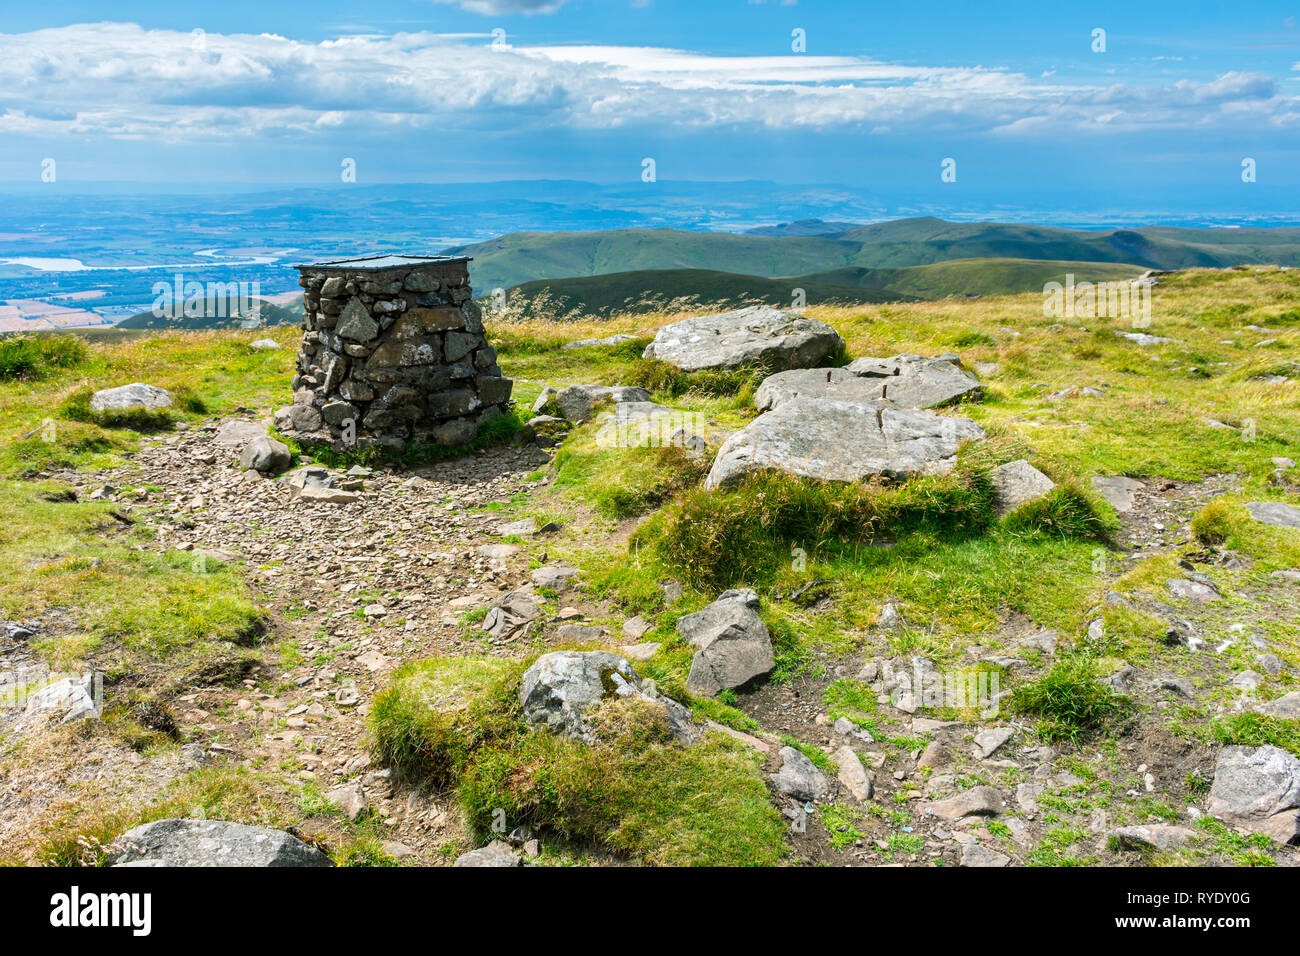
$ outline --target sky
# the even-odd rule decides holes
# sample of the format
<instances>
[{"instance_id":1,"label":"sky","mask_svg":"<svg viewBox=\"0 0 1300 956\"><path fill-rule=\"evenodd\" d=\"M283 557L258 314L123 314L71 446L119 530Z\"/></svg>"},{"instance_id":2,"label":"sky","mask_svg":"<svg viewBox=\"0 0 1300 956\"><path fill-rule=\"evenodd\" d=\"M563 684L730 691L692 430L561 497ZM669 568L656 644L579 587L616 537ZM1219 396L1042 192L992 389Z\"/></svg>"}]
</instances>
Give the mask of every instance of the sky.
<instances>
[{"instance_id":1,"label":"sky","mask_svg":"<svg viewBox=\"0 0 1300 956\"><path fill-rule=\"evenodd\" d=\"M339 183L351 172L358 183L483 181L513 179L644 180L650 159L657 180L763 180L794 183L839 183L919 194L946 188L1051 202L1086 194L1092 203L1131 202L1148 195L1288 195L1300 182L1300 6L1272 3L1133 2L1097 3L774 0L282 0L47 2L0 8L0 183L37 183L52 159L59 184L117 181L160 183Z\"/></svg>"}]
</instances>

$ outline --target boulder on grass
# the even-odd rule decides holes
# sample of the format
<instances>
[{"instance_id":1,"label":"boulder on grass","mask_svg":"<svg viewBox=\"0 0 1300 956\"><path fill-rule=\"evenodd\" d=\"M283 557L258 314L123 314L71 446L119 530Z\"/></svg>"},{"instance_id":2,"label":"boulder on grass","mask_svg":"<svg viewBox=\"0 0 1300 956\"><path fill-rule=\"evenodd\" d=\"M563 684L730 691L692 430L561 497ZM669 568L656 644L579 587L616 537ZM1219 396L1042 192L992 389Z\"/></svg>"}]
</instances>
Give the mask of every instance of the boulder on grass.
<instances>
[{"instance_id":1,"label":"boulder on grass","mask_svg":"<svg viewBox=\"0 0 1300 956\"><path fill-rule=\"evenodd\" d=\"M774 470L797 476L844 482L860 481L877 476L898 479L950 471L962 440L984 438L984 431L968 418L944 417L928 411L900 409L878 405L797 397L762 415L723 444L704 483L710 489L732 485L753 471Z\"/></svg>"},{"instance_id":2,"label":"boulder on grass","mask_svg":"<svg viewBox=\"0 0 1300 956\"><path fill-rule=\"evenodd\" d=\"M1043 497L1055 488L1054 482L1024 459L999 465L993 472L992 479L994 490L994 511L998 518L1005 517L1021 505Z\"/></svg>"},{"instance_id":3,"label":"boulder on grass","mask_svg":"<svg viewBox=\"0 0 1300 956\"><path fill-rule=\"evenodd\" d=\"M881 398L882 387L878 381L857 375L845 368L812 368L788 370L771 375L764 379L755 392L754 405L759 412L771 411L785 402L798 397L894 405L891 400Z\"/></svg>"},{"instance_id":4,"label":"boulder on grass","mask_svg":"<svg viewBox=\"0 0 1300 956\"><path fill-rule=\"evenodd\" d=\"M846 366L846 370L864 379L884 391L882 396L902 408L933 408L982 397L979 380L964 367L957 356L926 357L915 354L901 354L888 358L859 358Z\"/></svg>"},{"instance_id":5,"label":"boulder on grass","mask_svg":"<svg viewBox=\"0 0 1300 956\"><path fill-rule=\"evenodd\" d=\"M717 315L699 316L679 321L659 329L654 339L643 352L643 358L661 360L686 372L733 369L749 366L765 367L774 371L818 367L833 359L844 347L843 340L833 328L821 321L803 317L797 310L781 310L765 305L750 307Z\"/></svg>"},{"instance_id":6,"label":"boulder on grass","mask_svg":"<svg viewBox=\"0 0 1300 956\"><path fill-rule=\"evenodd\" d=\"M127 410L138 408L153 410L171 408L174 400L172 394L165 389L141 383L134 383L127 385L98 391L94 393L90 401L90 410L97 412Z\"/></svg>"},{"instance_id":7,"label":"boulder on grass","mask_svg":"<svg viewBox=\"0 0 1300 956\"><path fill-rule=\"evenodd\" d=\"M553 397L563 416L568 421L576 423L587 421L594 416L596 410L599 406L609 404L618 405L630 402L650 402L650 394L646 389L633 386L608 386L581 384L575 384L562 389Z\"/></svg>"},{"instance_id":8,"label":"boulder on grass","mask_svg":"<svg viewBox=\"0 0 1300 956\"><path fill-rule=\"evenodd\" d=\"M754 678L771 672L775 665L770 635L759 614L760 601L751 588L726 591L715 601L700 611L680 618L675 625L678 633L696 648L686 685L694 694L713 695L724 689L740 687Z\"/></svg>"},{"instance_id":9,"label":"boulder on grass","mask_svg":"<svg viewBox=\"0 0 1300 956\"><path fill-rule=\"evenodd\" d=\"M659 694L652 684L643 683L625 657L606 651L560 651L543 655L524 673L518 696L525 719L530 726L548 729L553 733L588 742L598 740L598 729L590 718L590 711L603 702L620 698L633 699L662 712L669 730L681 743L692 744L700 737L687 709L677 702Z\"/></svg>"}]
</instances>

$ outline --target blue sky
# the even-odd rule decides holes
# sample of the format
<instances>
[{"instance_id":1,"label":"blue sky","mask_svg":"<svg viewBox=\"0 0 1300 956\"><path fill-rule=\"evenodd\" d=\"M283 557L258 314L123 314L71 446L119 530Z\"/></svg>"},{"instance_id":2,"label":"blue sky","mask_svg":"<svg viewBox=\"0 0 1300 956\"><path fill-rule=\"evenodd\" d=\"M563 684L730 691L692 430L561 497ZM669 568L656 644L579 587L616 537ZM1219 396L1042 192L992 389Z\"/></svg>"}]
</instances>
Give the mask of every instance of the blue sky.
<instances>
[{"instance_id":1,"label":"blue sky","mask_svg":"<svg viewBox=\"0 0 1300 956\"><path fill-rule=\"evenodd\" d=\"M0 14L0 182L39 181L42 160L56 159L59 181L338 183L343 159L353 159L359 183L527 179L638 180L645 157L655 158L659 179L834 182L912 194L940 188L941 160L957 160L957 187L997 199L1041 195L1049 202L1082 194L1129 203L1156 193L1240 192L1242 160L1253 158L1261 191L1300 186L1300 4L1142 3L861 3L838 0L371 0L367 2L53 2L5 5ZM806 36L806 52L791 50L795 30ZM1097 28L1105 30L1105 52L1092 51Z\"/></svg>"}]
</instances>

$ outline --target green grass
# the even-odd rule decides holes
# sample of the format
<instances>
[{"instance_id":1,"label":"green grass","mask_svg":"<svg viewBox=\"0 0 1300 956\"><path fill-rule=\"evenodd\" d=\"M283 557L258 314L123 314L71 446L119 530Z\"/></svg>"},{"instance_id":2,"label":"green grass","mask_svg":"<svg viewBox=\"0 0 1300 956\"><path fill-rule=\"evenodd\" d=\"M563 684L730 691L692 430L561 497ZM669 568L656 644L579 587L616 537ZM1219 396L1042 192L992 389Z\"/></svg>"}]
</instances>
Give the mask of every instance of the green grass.
<instances>
[{"instance_id":1,"label":"green grass","mask_svg":"<svg viewBox=\"0 0 1300 956\"><path fill-rule=\"evenodd\" d=\"M84 341L72 336L25 336L0 338L0 382L18 379L44 378L56 370L75 369L86 361L89 351Z\"/></svg>"},{"instance_id":2,"label":"green grass","mask_svg":"<svg viewBox=\"0 0 1300 956\"><path fill-rule=\"evenodd\" d=\"M1277 849L1276 844L1264 834L1243 835L1235 832L1223 823L1208 816L1202 816L1196 823L1196 829L1214 840L1212 851L1227 857L1237 866L1248 866L1271 867L1276 865L1274 854Z\"/></svg>"},{"instance_id":3,"label":"green grass","mask_svg":"<svg viewBox=\"0 0 1300 956\"><path fill-rule=\"evenodd\" d=\"M40 618L51 606L75 609L81 625L75 632L35 641L35 647L54 662L69 663L94 650L107 658L114 670L126 671L180 657L196 658L220 651L224 645L254 646L260 639L265 623L241 576L232 567L215 565L196 571L191 555L137 549L132 543L149 540L146 533L113 517L117 509L107 503L49 502L41 498L42 485L0 481L0 509L8 518L0 533L0 615L11 619Z\"/></svg>"},{"instance_id":4,"label":"green grass","mask_svg":"<svg viewBox=\"0 0 1300 956\"><path fill-rule=\"evenodd\" d=\"M412 780L439 788L453 784L464 770L471 755L488 737L510 733L515 725L495 718L498 713L509 713L509 696L522 671L502 661L485 658L443 658L430 659L403 666L375 699L372 707L373 751L381 765L398 768Z\"/></svg>"},{"instance_id":5,"label":"green grass","mask_svg":"<svg viewBox=\"0 0 1300 956\"><path fill-rule=\"evenodd\" d=\"M1075 847L1087 839L1088 834L1080 829L1068 827L1056 827L1046 833L1041 841L1026 857L1027 865L1037 867L1072 867L1088 865L1091 861L1091 857L1081 857L1075 851Z\"/></svg>"},{"instance_id":6,"label":"green grass","mask_svg":"<svg viewBox=\"0 0 1300 956\"><path fill-rule=\"evenodd\" d=\"M1078 481L1069 481L1059 485L1043 497L1021 505L1006 520L1007 527L1014 531L1036 532L1060 538L1093 539L1108 544L1120 526L1114 512L1094 490L1084 488Z\"/></svg>"},{"instance_id":7,"label":"green grass","mask_svg":"<svg viewBox=\"0 0 1300 956\"><path fill-rule=\"evenodd\" d=\"M833 720L843 717L851 721L858 726L872 732L876 731L877 723L875 716L878 710L876 695L869 685L855 680L842 679L831 682L824 693L823 700L829 717Z\"/></svg>"},{"instance_id":8,"label":"green grass","mask_svg":"<svg viewBox=\"0 0 1300 956\"><path fill-rule=\"evenodd\" d=\"M555 487L588 504L605 517L620 519L641 515L683 490L698 483L708 469L709 461L701 457L692 457L682 448L675 446L616 449L600 448L587 434L565 444L555 457ZM585 426L585 433L596 426Z\"/></svg>"},{"instance_id":9,"label":"green grass","mask_svg":"<svg viewBox=\"0 0 1300 956\"><path fill-rule=\"evenodd\" d=\"M1243 501L1285 500L1274 491L1261 489L1259 493L1249 496L1241 494L1224 495L1207 504L1197 513L1192 522L1192 532L1201 542L1252 555L1261 562L1261 570L1300 567L1300 536L1290 529L1274 527L1255 521L1244 506Z\"/></svg>"},{"instance_id":10,"label":"green grass","mask_svg":"<svg viewBox=\"0 0 1300 956\"><path fill-rule=\"evenodd\" d=\"M170 427L177 421L195 422L208 414L224 414L240 406L256 407L265 403L288 404L292 397L287 384L292 374L293 352L290 348L260 351L249 348L251 332L166 332L119 340L84 342L80 336L49 336L75 358L74 365L47 364L44 372L0 382L0 476L24 476L52 467L91 469L118 466L120 453L135 450L141 434ZM89 396L96 390L133 382L143 382L165 388L178 398L175 407L159 413L120 413L100 416L89 409ZM259 330L286 346L300 334L291 328ZM0 344L20 340L0 338Z\"/></svg>"},{"instance_id":11,"label":"green grass","mask_svg":"<svg viewBox=\"0 0 1300 956\"><path fill-rule=\"evenodd\" d=\"M1047 673L1038 679L1015 689L1010 700L1011 708L1016 712L1036 718L1038 735L1049 741L1077 741L1110 726L1129 710L1128 700L1100 682L1096 665L1090 658L1072 657L1058 660Z\"/></svg>"},{"instance_id":12,"label":"green grass","mask_svg":"<svg viewBox=\"0 0 1300 956\"><path fill-rule=\"evenodd\" d=\"M918 478L895 486L875 482L846 484L796 478L774 473L759 473L731 491L690 491L667 510L659 546L667 563L679 569L685 578L697 586L719 590L739 584L771 584L781 567L790 563L792 548L831 549L911 533L933 532L951 536L975 535L991 523L991 487L986 470L960 467L948 475Z\"/></svg>"},{"instance_id":13,"label":"green grass","mask_svg":"<svg viewBox=\"0 0 1300 956\"><path fill-rule=\"evenodd\" d=\"M864 839L866 835L860 827L863 818L861 813L851 808L834 803L825 803L817 808L819 819L830 834L830 844L835 849L845 849Z\"/></svg>"},{"instance_id":14,"label":"green grass","mask_svg":"<svg viewBox=\"0 0 1300 956\"><path fill-rule=\"evenodd\" d=\"M470 823L485 834L503 811L509 828L524 824L579 845L595 845L642 863L670 865L772 865L784 854L784 827L770 801L757 753L719 733L687 748L673 741L661 716L634 701L615 699L602 703L589 718L602 728L600 744L588 745L524 726L515 696L522 665L463 659L436 659L405 667L376 699L371 719L375 756L415 781L454 789Z\"/></svg>"},{"instance_id":15,"label":"green grass","mask_svg":"<svg viewBox=\"0 0 1300 956\"><path fill-rule=\"evenodd\" d=\"M1300 720L1283 718L1255 713L1238 713L1214 720L1210 726L1212 737L1226 745L1237 745L1253 747L1268 745L1276 746L1300 757Z\"/></svg>"}]
</instances>

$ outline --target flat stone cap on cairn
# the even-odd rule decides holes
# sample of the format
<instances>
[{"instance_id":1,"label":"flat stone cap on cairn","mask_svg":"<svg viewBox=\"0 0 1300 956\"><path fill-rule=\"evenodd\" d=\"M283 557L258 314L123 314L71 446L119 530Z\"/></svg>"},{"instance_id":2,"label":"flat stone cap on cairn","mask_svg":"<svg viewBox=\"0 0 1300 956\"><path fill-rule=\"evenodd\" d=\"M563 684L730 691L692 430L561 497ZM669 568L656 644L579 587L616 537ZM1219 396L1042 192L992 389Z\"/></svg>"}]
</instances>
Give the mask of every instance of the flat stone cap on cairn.
<instances>
[{"instance_id":1,"label":"flat stone cap on cairn","mask_svg":"<svg viewBox=\"0 0 1300 956\"><path fill-rule=\"evenodd\" d=\"M467 263L473 260L469 257L433 256L414 256L386 254L374 256L300 264L294 267L300 270L309 270L327 272L378 272L396 270L408 270L426 265L444 265L452 263Z\"/></svg>"},{"instance_id":2,"label":"flat stone cap on cairn","mask_svg":"<svg viewBox=\"0 0 1300 956\"><path fill-rule=\"evenodd\" d=\"M293 382L294 404L276 412L276 429L306 445L326 443L341 451L380 447L399 452L414 444L462 445L472 440L484 425L502 416L509 407L512 382L501 375L495 350L487 343L480 309L473 299L468 270L469 257L386 254L299 264L304 295L304 335Z\"/></svg>"}]
</instances>

